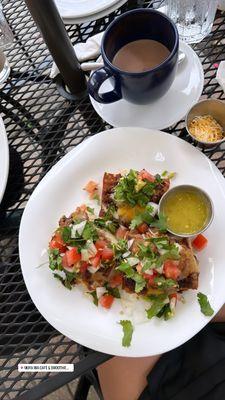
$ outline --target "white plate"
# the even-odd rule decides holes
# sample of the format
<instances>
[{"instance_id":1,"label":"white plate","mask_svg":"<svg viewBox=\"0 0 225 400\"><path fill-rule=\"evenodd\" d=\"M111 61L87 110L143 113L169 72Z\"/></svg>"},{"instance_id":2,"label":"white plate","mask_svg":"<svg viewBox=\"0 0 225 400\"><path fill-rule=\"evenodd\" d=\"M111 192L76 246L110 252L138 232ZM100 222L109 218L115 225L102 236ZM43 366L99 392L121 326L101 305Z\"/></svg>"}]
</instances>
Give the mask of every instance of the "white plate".
<instances>
[{"instance_id":1,"label":"white plate","mask_svg":"<svg viewBox=\"0 0 225 400\"><path fill-rule=\"evenodd\" d=\"M9 153L7 136L2 118L0 116L0 203L2 199L4 194L7 182L9 169Z\"/></svg>"},{"instance_id":2,"label":"white plate","mask_svg":"<svg viewBox=\"0 0 225 400\"><path fill-rule=\"evenodd\" d=\"M63 0L56 0L56 4L62 17L65 18L72 18L83 17L89 15L94 14L108 8L118 2L118 0Z\"/></svg>"},{"instance_id":3,"label":"white plate","mask_svg":"<svg viewBox=\"0 0 225 400\"><path fill-rule=\"evenodd\" d=\"M65 24L80 24L87 23L91 21L95 21L106 16L107 16L118 9L124 4L128 1L126 0L119 0L114 5L103 10L103 11L81 17L75 17L71 18L66 17L62 17Z\"/></svg>"},{"instance_id":4,"label":"white plate","mask_svg":"<svg viewBox=\"0 0 225 400\"><path fill-rule=\"evenodd\" d=\"M180 48L186 55L184 62L179 65L176 77L169 91L159 100L146 106L133 104L123 99L119 101L109 104L100 104L91 97L89 97L95 110L106 122L115 127L128 126L137 126L145 128L164 129L174 124L184 117L188 111L199 99L203 90L204 76L202 65L197 55L191 47L180 41ZM102 86L102 91L108 91L112 89L112 85L108 79Z\"/></svg>"},{"instance_id":5,"label":"white plate","mask_svg":"<svg viewBox=\"0 0 225 400\"><path fill-rule=\"evenodd\" d=\"M36 267L48 259L44 251L60 217L73 211L77 205L87 201L87 196L82 189L89 179L99 180L105 171L117 172L125 168L148 169L154 173L166 170L178 172L174 184L191 184L202 187L212 197L215 208L215 219L206 234L209 244L205 251L199 254L201 272L199 290L207 294L216 313L225 301L224 283L225 279L225 270L224 266L225 250L223 234L225 223L225 180L213 163L194 147L182 140L163 132L138 128L117 128L98 134L82 143L60 160L44 178L33 193L23 214L19 236L19 250L23 276L31 298L45 319L60 332L75 341L95 350L120 356L144 356L162 353L182 344L203 328L210 320L200 313L195 290L185 294L186 303L178 305L175 318L167 322L156 319L140 324L142 310L135 314L135 320L140 320L135 327L131 348L123 348L121 344L122 332L121 326L117 322L130 316L120 314L121 308L120 300L116 300L111 309L107 311L96 307L88 297L83 294L79 288L75 288L71 291L67 290L55 279L47 265ZM141 302L137 302L138 310Z\"/></svg>"}]
</instances>

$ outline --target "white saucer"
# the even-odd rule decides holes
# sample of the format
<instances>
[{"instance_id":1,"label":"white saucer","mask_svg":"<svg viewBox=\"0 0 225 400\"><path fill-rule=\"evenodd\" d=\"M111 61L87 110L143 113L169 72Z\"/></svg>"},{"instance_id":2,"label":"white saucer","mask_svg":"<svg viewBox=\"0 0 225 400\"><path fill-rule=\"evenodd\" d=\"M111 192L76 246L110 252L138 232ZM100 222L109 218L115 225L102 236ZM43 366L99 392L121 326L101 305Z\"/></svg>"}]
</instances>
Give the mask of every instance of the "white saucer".
<instances>
[{"instance_id":1,"label":"white saucer","mask_svg":"<svg viewBox=\"0 0 225 400\"><path fill-rule=\"evenodd\" d=\"M7 136L2 118L0 116L0 204L3 197L5 190L7 182L9 169L9 152Z\"/></svg>"},{"instance_id":2,"label":"white saucer","mask_svg":"<svg viewBox=\"0 0 225 400\"><path fill-rule=\"evenodd\" d=\"M115 127L133 126L146 128L159 129L164 129L174 124L183 118L194 103L198 101L202 93L204 82L204 74L202 65L197 55L190 46L180 41L180 50L184 52L186 56L185 60L179 65L176 77L169 91L159 100L149 105L139 105L133 104L124 99L110 104L102 104L89 97L95 110L106 122ZM108 79L102 86L102 91L108 91L113 87Z\"/></svg>"},{"instance_id":3,"label":"white saucer","mask_svg":"<svg viewBox=\"0 0 225 400\"><path fill-rule=\"evenodd\" d=\"M101 11L96 12L92 14L84 15L79 17L74 15L75 16L66 16L61 14L63 20L65 24L81 24L93 21L95 21L108 15L120 8L121 6L127 2L127 0L116 0L118 1L114 4Z\"/></svg>"}]
</instances>

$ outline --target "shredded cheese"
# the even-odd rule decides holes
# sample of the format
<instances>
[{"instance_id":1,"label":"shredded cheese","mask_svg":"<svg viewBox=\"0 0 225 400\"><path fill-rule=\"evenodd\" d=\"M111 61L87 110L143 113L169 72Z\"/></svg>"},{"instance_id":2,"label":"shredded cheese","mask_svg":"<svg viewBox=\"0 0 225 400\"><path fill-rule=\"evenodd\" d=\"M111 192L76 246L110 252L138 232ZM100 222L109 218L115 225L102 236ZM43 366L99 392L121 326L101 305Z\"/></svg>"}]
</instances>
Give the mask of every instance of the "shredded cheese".
<instances>
[{"instance_id":1,"label":"shredded cheese","mask_svg":"<svg viewBox=\"0 0 225 400\"><path fill-rule=\"evenodd\" d=\"M189 129L190 132L196 139L207 142L214 142L223 139L224 135L224 133L223 129L219 123L210 115L205 115L203 116L198 116L193 119L190 124Z\"/></svg>"}]
</instances>

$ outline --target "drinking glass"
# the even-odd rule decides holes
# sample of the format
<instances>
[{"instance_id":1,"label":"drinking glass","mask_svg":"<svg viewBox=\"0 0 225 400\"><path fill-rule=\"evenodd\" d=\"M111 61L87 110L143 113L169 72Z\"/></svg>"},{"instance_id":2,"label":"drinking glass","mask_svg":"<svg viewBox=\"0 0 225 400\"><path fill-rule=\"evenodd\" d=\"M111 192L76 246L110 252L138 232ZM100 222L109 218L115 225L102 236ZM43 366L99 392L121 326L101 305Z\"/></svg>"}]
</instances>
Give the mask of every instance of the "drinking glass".
<instances>
[{"instance_id":1,"label":"drinking glass","mask_svg":"<svg viewBox=\"0 0 225 400\"><path fill-rule=\"evenodd\" d=\"M188 43L195 43L199 42L210 33L212 28L215 15L217 7L218 0L167 0L167 15L176 23L179 33L180 39Z\"/></svg>"}]
</instances>

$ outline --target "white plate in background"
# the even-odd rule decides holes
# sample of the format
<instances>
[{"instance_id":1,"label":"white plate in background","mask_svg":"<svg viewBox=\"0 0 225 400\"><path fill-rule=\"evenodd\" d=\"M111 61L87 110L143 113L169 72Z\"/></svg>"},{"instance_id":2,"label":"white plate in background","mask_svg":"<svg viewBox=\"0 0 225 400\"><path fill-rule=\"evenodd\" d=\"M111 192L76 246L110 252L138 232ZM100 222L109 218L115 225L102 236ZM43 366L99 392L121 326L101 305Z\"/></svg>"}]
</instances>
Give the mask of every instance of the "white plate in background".
<instances>
[{"instance_id":1,"label":"white plate in background","mask_svg":"<svg viewBox=\"0 0 225 400\"><path fill-rule=\"evenodd\" d=\"M6 133L4 124L2 119L0 116L0 204L3 197L5 190L8 178L9 166L9 152L7 135Z\"/></svg>"},{"instance_id":2,"label":"white plate in background","mask_svg":"<svg viewBox=\"0 0 225 400\"><path fill-rule=\"evenodd\" d=\"M117 0L56 0L56 4L63 19L64 18L76 18L83 17L100 12L112 6L119 1Z\"/></svg>"}]
</instances>

